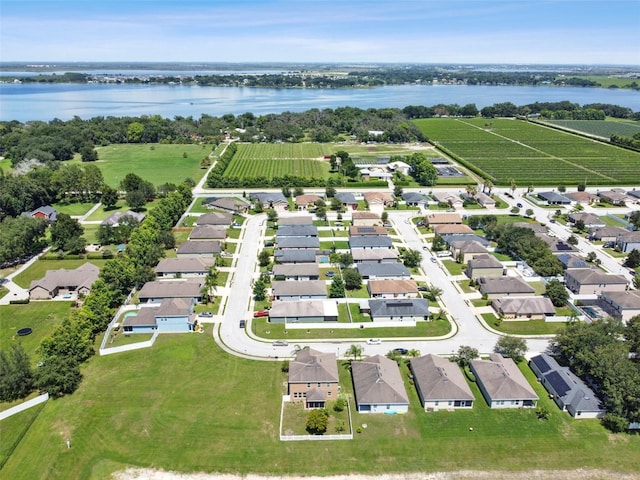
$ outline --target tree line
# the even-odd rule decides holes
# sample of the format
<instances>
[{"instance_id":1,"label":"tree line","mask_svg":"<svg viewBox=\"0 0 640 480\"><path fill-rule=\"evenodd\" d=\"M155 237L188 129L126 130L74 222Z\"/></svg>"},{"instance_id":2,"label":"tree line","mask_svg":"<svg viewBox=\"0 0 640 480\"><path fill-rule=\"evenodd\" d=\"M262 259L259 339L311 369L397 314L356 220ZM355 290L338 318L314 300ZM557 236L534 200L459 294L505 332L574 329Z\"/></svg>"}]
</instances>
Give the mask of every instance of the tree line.
<instances>
[{"instance_id":1,"label":"tree line","mask_svg":"<svg viewBox=\"0 0 640 480\"><path fill-rule=\"evenodd\" d=\"M184 182L174 191L159 201L156 207L150 211L143 223L132 230L125 252L106 262L81 307L72 309L70 313L52 333L42 341L39 350L40 360L36 369L31 369L28 357L21 347L13 346L9 352L0 351L0 401L10 401L27 395L36 388L55 397L74 392L81 382L80 365L94 354L95 338L106 329L118 307L123 304L130 290L156 278L154 268L164 254L165 249L174 247L175 241L171 230L192 201L191 184Z\"/></svg>"}]
</instances>

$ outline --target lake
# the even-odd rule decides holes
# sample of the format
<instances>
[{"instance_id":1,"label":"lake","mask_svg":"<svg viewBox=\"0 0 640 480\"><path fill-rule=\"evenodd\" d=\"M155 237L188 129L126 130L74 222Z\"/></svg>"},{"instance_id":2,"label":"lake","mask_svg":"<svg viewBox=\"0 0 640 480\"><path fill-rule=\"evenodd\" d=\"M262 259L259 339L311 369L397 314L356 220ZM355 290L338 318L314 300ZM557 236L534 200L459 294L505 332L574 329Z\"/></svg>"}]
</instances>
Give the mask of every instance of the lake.
<instances>
[{"instance_id":1,"label":"lake","mask_svg":"<svg viewBox=\"0 0 640 480\"><path fill-rule=\"evenodd\" d=\"M32 120L48 121L55 118L67 120L77 116L83 119L99 116L137 116L158 114L167 118L178 116L199 118L203 114L218 116L230 113L236 115L249 112L259 115L289 111L300 112L314 108L321 109L351 106L363 109L391 107L402 108L408 105L466 104L475 103L479 109L496 103L509 102L519 105L537 102L554 102L566 100L579 104L604 103L614 104L640 111L640 92L618 89L554 87L423 85L390 86L368 89L284 89L262 88L103 84L0 84L0 121L18 120L22 122Z\"/></svg>"}]
</instances>

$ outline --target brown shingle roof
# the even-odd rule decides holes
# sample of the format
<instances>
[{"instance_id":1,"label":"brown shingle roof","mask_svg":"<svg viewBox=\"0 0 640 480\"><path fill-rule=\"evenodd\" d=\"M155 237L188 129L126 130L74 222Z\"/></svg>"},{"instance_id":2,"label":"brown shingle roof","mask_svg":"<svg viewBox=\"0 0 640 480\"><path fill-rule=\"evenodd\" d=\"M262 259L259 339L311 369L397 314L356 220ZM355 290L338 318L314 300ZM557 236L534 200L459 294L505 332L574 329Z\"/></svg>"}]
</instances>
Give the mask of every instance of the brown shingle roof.
<instances>
[{"instance_id":1,"label":"brown shingle roof","mask_svg":"<svg viewBox=\"0 0 640 480\"><path fill-rule=\"evenodd\" d=\"M368 287L371 295L388 294L401 294L418 293L417 284L414 280L400 279L384 279L380 280L369 280Z\"/></svg>"},{"instance_id":2,"label":"brown shingle roof","mask_svg":"<svg viewBox=\"0 0 640 480\"><path fill-rule=\"evenodd\" d=\"M409 402L406 390L396 362L380 355L376 355L357 362L352 362L351 367L353 379L355 396L358 404L408 404Z\"/></svg>"},{"instance_id":3,"label":"brown shingle roof","mask_svg":"<svg viewBox=\"0 0 640 480\"><path fill-rule=\"evenodd\" d=\"M465 380L460 369L457 364L437 355L430 354L411 359L411 369L413 373L416 387L420 392L422 398L427 401L444 400L474 400L474 396L469 386Z\"/></svg>"},{"instance_id":4,"label":"brown shingle roof","mask_svg":"<svg viewBox=\"0 0 640 480\"><path fill-rule=\"evenodd\" d=\"M288 378L288 383L337 383L339 379L336 355L332 353L321 352L313 349L302 349L297 352L294 360L290 362Z\"/></svg>"},{"instance_id":5,"label":"brown shingle roof","mask_svg":"<svg viewBox=\"0 0 640 480\"><path fill-rule=\"evenodd\" d=\"M537 400L539 398L531 386L511 358L503 358L500 354L495 353L490 355L490 361L480 360L472 360L470 363L478 381L481 382L485 390L492 401L499 400Z\"/></svg>"}]
</instances>

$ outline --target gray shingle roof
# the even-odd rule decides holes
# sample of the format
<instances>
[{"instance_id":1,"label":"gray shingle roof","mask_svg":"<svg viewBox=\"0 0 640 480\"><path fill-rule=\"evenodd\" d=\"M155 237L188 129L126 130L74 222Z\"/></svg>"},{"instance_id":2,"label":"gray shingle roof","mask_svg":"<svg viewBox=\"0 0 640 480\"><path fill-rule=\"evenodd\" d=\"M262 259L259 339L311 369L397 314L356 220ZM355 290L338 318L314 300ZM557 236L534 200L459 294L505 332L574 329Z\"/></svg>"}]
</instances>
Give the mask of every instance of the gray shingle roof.
<instances>
[{"instance_id":1,"label":"gray shingle roof","mask_svg":"<svg viewBox=\"0 0 640 480\"><path fill-rule=\"evenodd\" d=\"M506 315L554 315L556 311L550 299L545 297L502 297L504 298L493 299L492 304L496 310Z\"/></svg>"},{"instance_id":2,"label":"gray shingle roof","mask_svg":"<svg viewBox=\"0 0 640 480\"><path fill-rule=\"evenodd\" d=\"M396 262L388 262L380 263L368 262L366 263L359 263L356 267L359 273L364 277L392 277L407 278L411 276L410 272L403 264Z\"/></svg>"},{"instance_id":3,"label":"gray shingle roof","mask_svg":"<svg viewBox=\"0 0 640 480\"><path fill-rule=\"evenodd\" d=\"M153 298L199 298L201 295L200 291L202 287L203 281L200 277L197 279L177 280L169 281L154 281L145 283L139 292L138 296L141 300Z\"/></svg>"},{"instance_id":4,"label":"gray shingle roof","mask_svg":"<svg viewBox=\"0 0 640 480\"><path fill-rule=\"evenodd\" d=\"M455 400L474 400L474 396L461 371L457 364L437 355L430 354L411 359L410 363L413 374L416 387L419 391L422 398L426 401Z\"/></svg>"},{"instance_id":5,"label":"gray shingle roof","mask_svg":"<svg viewBox=\"0 0 640 480\"><path fill-rule=\"evenodd\" d=\"M233 221L233 216L231 213L215 212L211 212L202 215L198 217L196 221L197 225L220 225L229 226Z\"/></svg>"},{"instance_id":6,"label":"gray shingle roof","mask_svg":"<svg viewBox=\"0 0 640 480\"><path fill-rule=\"evenodd\" d=\"M280 225L277 231L277 238L288 237L318 237L318 230L316 226L310 225Z\"/></svg>"},{"instance_id":7,"label":"gray shingle roof","mask_svg":"<svg viewBox=\"0 0 640 480\"><path fill-rule=\"evenodd\" d=\"M206 274L210 267L212 267L215 263L215 259L211 257L189 257L185 258L167 258L160 260L154 271L160 274L183 273L199 273Z\"/></svg>"},{"instance_id":8,"label":"gray shingle roof","mask_svg":"<svg viewBox=\"0 0 640 480\"><path fill-rule=\"evenodd\" d=\"M279 235L276 237L276 241L278 248L283 249L299 248L310 249L319 249L320 245L320 241L318 237L303 237L287 236L283 237Z\"/></svg>"},{"instance_id":9,"label":"gray shingle roof","mask_svg":"<svg viewBox=\"0 0 640 480\"><path fill-rule=\"evenodd\" d=\"M278 264L273 267L273 271L275 276L304 276L319 276L319 268L317 264L313 263L302 263L298 264Z\"/></svg>"},{"instance_id":10,"label":"gray shingle roof","mask_svg":"<svg viewBox=\"0 0 640 480\"><path fill-rule=\"evenodd\" d=\"M428 316L429 312L429 307L427 299L403 299L399 300L395 299L369 299L369 305L372 318L379 317L386 317L390 316L397 317L424 316Z\"/></svg>"},{"instance_id":11,"label":"gray shingle roof","mask_svg":"<svg viewBox=\"0 0 640 480\"><path fill-rule=\"evenodd\" d=\"M599 269L593 268L571 268L565 271L565 279L569 278L573 278L581 285L607 285L620 284L625 285L629 282L623 275L609 274Z\"/></svg>"},{"instance_id":12,"label":"gray shingle roof","mask_svg":"<svg viewBox=\"0 0 640 480\"><path fill-rule=\"evenodd\" d=\"M289 249L285 250L276 250L274 255L278 263L315 263L318 250L311 249L305 250L296 250Z\"/></svg>"},{"instance_id":13,"label":"gray shingle roof","mask_svg":"<svg viewBox=\"0 0 640 480\"><path fill-rule=\"evenodd\" d=\"M310 215L286 216L282 215L278 219L278 225L281 227L287 225L312 225L313 221L313 217Z\"/></svg>"},{"instance_id":14,"label":"gray shingle roof","mask_svg":"<svg viewBox=\"0 0 640 480\"><path fill-rule=\"evenodd\" d=\"M288 383L337 383L339 379L336 355L332 353L321 352L313 349L302 349L297 352L294 360L290 362L289 368L288 379ZM309 399L307 394L307 401Z\"/></svg>"},{"instance_id":15,"label":"gray shingle roof","mask_svg":"<svg viewBox=\"0 0 640 480\"><path fill-rule=\"evenodd\" d=\"M502 355L496 353L490 355L490 361L475 359L470 362L471 367L476 377L477 381L481 382L491 401L502 400L536 400L539 398L533 389L512 359L502 357Z\"/></svg>"},{"instance_id":16,"label":"gray shingle roof","mask_svg":"<svg viewBox=\"0 0 640 480\"><path fill-rule=\"evenodd\" d=\"M56 288L69 287L76 289L84 287L89 288L98 279L99 273L99 268L91 263L87 262L73 270L62 269L54 270L48 270L43 278L32 281L30 285L29 290L37 287L41 287L50 292L54 291Z\"/></svg>"},{"instance_id":17,"label":"gray shingle roof","mask_svg":"<svg viewBox=\"0 0 640 480\"><path fill-rule=\"evenodd\" d=\"M327 286L325 280L308 280L306 281L274 281L272 284L272 292L275 297L283 296L309 295L318 296L327 296Z\"/></svg>"},{"instance_id":18,"label":"gray shingle roof","mask_svg":"<svg viewBox=\"0 0 640 480\"><path fill-rule=\"evenodd\" d=\"M226 228L222 226L210 225L204 225L202 226L196 226L189 235L189 239L222 239L226 238Z\"/></svg>"},{"instance_id":19,"label":"gray shingle roof","mask_svg":"<svg viewBox=\"0 0 640 480\"><path fill-rule=\"evenodd\" d=\"M487 277L483 277L478 280L480 292L484 294L498 294L502 293L507 294L532 294L536 290L523 280L517 277L504 277L499 277L493 278Z\"/></svg>"},{"instance_id":20,"label":"gray shingle roof","mask_svg":"<svg viewBox=\"0 0 640 480\"><path fill-rule=\"evenodd\" d=\"M177 250L177 255L186 254L207 254L212 255L216 253L220 253L222 250L221 242L213 240L209 241L206 240L202 241L188 241L180 244Z\"/></svg>"},{"instance_id":21,"label":"gray shingle roof","mask_svg":"<svg viewBox=\"0 0 640 480\"><path fill-rule=\"evenodd\" d=\"M387 236L357 236L355 237L349 237L349 244L351 248L363 248L367 247L372 248L391 248L393 243L391 238Z\"/></svg>"},{"instance_id":22,"label":"gray shingle roof","mask_svg":"<svg viewBox=\"0 0 640 480\"><path fill-rule=\"evenodd\" d=\"M358 404L409 404L409 399L396 362L380 355L376 355L357 362L352 362L351 368L353 378L355 398Z\"/></svg>"}]
</instances>

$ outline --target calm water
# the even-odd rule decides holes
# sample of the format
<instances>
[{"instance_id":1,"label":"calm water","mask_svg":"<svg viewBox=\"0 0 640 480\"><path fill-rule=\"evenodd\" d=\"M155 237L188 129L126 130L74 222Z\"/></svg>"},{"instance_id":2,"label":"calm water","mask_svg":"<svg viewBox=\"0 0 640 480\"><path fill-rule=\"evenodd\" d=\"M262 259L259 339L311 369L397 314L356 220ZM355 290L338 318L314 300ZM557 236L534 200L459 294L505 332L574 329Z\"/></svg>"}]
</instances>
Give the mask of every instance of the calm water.
<instances>
[{"instance_id":1,"label":"calm water","mask_svg":"<svg viewBox=\"0 0 640 480\"><path fill-rule=\"evenodd\" d=\"M66 120L76 116L86 119L96 116L137 116L158 114L167 118L181 116L198 118L203 114L218 116L230 113L236 115L251 111L257 115L287 111L298 112L316 108L320 109L350 106L362 108L404 107L408 105L464 104L473 103L479 108L502 102L512 102L517 105L539 102L551 102L567 100L581 105L593 103L610 103L640 111L640 93L627 90L557 87L471 86L391 86L372 89L340 90L250 88L223 87L116 85L103 84L87 85L65 84L0 84L0 121L50 120L54 118Z\"/></svg>"}]
</instances>

